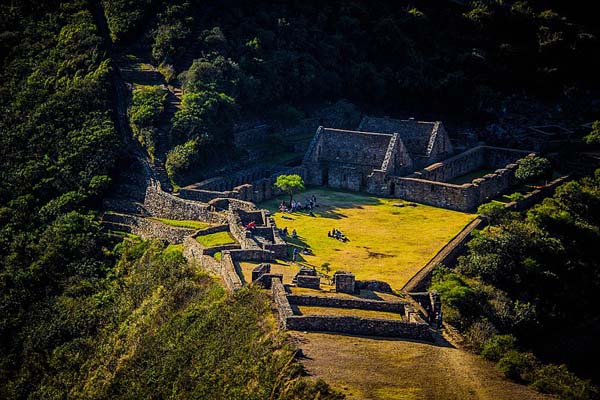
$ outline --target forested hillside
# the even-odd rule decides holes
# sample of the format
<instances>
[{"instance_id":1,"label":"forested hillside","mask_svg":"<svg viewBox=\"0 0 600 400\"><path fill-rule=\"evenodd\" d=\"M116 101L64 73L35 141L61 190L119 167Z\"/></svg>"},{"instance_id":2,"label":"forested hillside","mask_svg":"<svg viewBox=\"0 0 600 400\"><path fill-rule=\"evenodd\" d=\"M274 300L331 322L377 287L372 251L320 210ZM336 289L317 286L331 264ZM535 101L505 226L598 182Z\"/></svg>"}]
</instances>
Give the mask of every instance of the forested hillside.
<instances>
[{"instance_id":1,"label":"forested hillside","mask_svg":"<svg viewBox=\"0 0 600 400\"><path fill-rule=\"evenodd\" d=\"M524 215L508 211L502 207L483 207L482 212L488 215L491 225L482 231L468 244L468 254L460 259L455 271L440 266L435 273L432 288L439 291L443 300L446 320L464 332L470 346L490 360L498 362L498 367L511 379L531 383L541 391L560 394L561 398L578 399L598 398L598 392L588 383L581 381L562 364L566 363L581 376L598 380L599 370L594 360L600 355L597 339L600 326L595 298L600 288L600 273L596 251L600 238L600 169L595 176L567 183L558 188L554 196L533 207Z\"/></svg>"},{"instance_id":2,"label":"forested hillside","mask_svg":"<svg viewBox=\"0 0 600 400\"><path fill-rule=\"evenodd\" d=\"M377 114L408 110L477 120L491 118L506 95L517 93L544 101L568 98L569 112L589 113L587 98L598 89L600 64L598 24L587 1L477 1L461 6L461 2L323 1L79 0L22 0L0 4L0 242L0 397L8 399L99 398L239 398L249 399L340 398L324 382L305 382L294 354L275 330L265 294L250 288L226 295L217 282L188 265L178 249L156 242L117 243L100 229L99 216L105 199L134 151L118 118L127 118L134 137L151 160L162 151L169 176L181 184L191 171L216 168L240 157L231 141L235 122L268 118L284 124L299 120L313 106L345 98ZM472 259L480 248L491 251L485 260L463 261L457 273L445 271L439 282L457 279L476 295L505 296L524 314L518 321L499 320L489 332L515 334L522 342L536 344L522 329L554 329L555 317L574 311L573 318L585 319L590 310L577 302L577 295L591 301L598 286L592 251L597 239L598 178L567 188L523 218L504 220L472 243ZM181 105L165 123L166 138L159 135L158 121L166 114L167 92L147 87L132 88L126 112L118 108L116 81L120 79L116 61L129 52L149 53L165 84L181 87ZM486 308L463 322L460 305L450 304L466 330L495 313ZM523 235L549 247L533 258L520 250ZM516 287L497 279L500 273L513 273L518 266L529 274L520 278L528 285ZM505 250L515 260L502 271L493 258ZM513 247L494 247L488 242L508 238L517 242ZM568 265L572 282L559 272L557 265ZM550 257L551 268L537 268ZM540 349L550 360L555 356Z\"/></svg>"},{"instance_id":3,"label":"forested hillside","mask_svg":"<svg viewBox=\"0 0 600 400\"><path fill-rule=\"evenodd\" d=\"M502 112L508 96L526 94L550 102L560 101L565 111L586 114L590 109L586 95L598 86L598 70L600 63L597 23L589 19L584 2L567 7L560 1L477 1L461 5L447 0L443 6L424 1L398 2L335 1L324 4L314 1L260 2L173 0L167 2L106 0L104 4L112 39L123 46L143 44L167 81L183 88L182 107L174 116L169 136L168 170L173 180L186 181L186 172L227 159L235 160L239 153L230 150L232 125L237 120L272 118L284 124L297 121L311 105L347 98L365 110L380 113L423 113L454 120L485 121Z\"/></svg>"}]
</instances>

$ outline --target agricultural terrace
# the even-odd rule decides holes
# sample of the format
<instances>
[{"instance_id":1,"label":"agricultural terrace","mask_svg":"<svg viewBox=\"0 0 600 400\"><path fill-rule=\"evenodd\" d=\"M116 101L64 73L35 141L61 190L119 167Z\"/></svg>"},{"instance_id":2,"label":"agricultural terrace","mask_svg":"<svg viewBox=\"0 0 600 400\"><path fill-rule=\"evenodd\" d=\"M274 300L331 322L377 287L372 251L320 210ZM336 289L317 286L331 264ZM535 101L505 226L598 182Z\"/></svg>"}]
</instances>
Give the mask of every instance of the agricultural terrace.
<instances>
[{"instance_id":1,"label":"agricultural terrace","mask_svg":"<svg viewBox=\"0 0 600 400\"><path fill-rule=\"evenodd\" d=\"M311 251L310 255L300 254L297 259L299 264L315 267L321 272L321 267L325 262L330 264L331 274L338 269L354 273L361 280L371 279L387 281L394 289L399 289L466 225L476 217L472 214L468 214L424 205L411 206L399 199L385 199L354 192L339 191L323 188L308 190L294 197L303 203L312 195L316 195L318 207L314 208L314 218L306 212L282 213L277 210L282 200L289 202L289 197L282 196L257 205L271 211L279 228L287 228L290 235L294 228L298 235L297 239L287 238L289 244L297 246L300 250L306 247ZM328 232L334 228L340 230L350 241L344 242L328 237Z\"/></svg>"}]
</instances>

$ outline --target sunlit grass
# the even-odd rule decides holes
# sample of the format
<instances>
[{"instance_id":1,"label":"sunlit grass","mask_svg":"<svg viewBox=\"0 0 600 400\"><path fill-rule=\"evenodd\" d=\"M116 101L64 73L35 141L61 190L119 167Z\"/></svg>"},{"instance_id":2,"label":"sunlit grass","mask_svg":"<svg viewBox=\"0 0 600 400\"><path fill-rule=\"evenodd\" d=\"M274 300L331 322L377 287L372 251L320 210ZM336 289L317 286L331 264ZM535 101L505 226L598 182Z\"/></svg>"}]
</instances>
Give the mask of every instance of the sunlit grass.
<instances>
[{"instance_id":1,"label":"sunlit grass","mask_svg":"<svg viewBox=\"0 0 600 400\"><path fill-rule=\"evenodd\" d=\"M236 242L229 232L218 232L207 235L204 235L196 237L196 240L201 244L206 247L212 247L225 245L230 244L235 244Z\"/></svg>"},{"instance_id":2,"label":"sunlit grass","mask_svg":"<svg viewBox=\"0 0 600 400\"><path fill-rule=\"evenodd\" d=\"M258 205L270 209L279 228L287 227L290 234L294 228L298 235L298 239L289 242L299 247L307 247L312 251L312 255L301 255L298 259L301 264L316 267L319 272L322 263L330 263L331 274L338 269L353 272L357 279L373 279L386 281L395 289L399 289L466 225L476 217L472 214L468 214L419 204L415 207L408 206L402 200L379 198L353 192L335 191L327 189L312 189L295 197L304 203L309 196L316 195L319 206L315 210L315 218L305 213L282 214L277 211L278 206L282 199L288 201L287 197L281 197ZM326 233L334 228L340 230L351 240L345 243L329 237ZM403 203L403 207L394 206Z\"/></svg>"}]
</instances>

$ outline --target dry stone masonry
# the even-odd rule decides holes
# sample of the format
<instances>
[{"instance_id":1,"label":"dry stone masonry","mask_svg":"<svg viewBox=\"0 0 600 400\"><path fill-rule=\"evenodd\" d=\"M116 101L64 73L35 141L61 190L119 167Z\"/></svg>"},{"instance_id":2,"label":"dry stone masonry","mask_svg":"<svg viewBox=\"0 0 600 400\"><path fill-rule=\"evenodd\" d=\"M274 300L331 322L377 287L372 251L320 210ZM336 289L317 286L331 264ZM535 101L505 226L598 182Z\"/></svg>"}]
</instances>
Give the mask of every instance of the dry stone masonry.
<instances>
[{"instance_id":1,"label":"dry stone masonry","mask_svg":"<svg viewBox=\"0 0 600 400\"><path fill-rule=\"evenodd\" d=\"M460 211L472 211L479 205L488 201L515 183L514 174L519 160L530 155L528 151L482 146L471 149L451 158L454 150L442 122L431 122L364 117L356 131L319 127L304 157L303 164L306 181L310 184L320 185L365 192L383 196L389 196ZM489 169L495 171L465 184L453 184L452 180L483 169Z\"/></svg>"}]
</instances>

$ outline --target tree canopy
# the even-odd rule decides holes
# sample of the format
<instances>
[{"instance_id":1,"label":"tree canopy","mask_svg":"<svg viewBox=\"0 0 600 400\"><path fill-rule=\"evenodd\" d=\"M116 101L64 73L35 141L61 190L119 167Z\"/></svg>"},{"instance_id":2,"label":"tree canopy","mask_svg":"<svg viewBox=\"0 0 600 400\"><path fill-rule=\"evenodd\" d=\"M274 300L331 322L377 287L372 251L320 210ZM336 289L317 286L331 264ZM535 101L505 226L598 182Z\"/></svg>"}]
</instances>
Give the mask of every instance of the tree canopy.
<instances>
[{"instance_id":1,"label":"tree canopy","mask_svg":"<svg viewBox=\"0 0 600 400\"><path fill-rule=\"evenodd\" d=\"M290 203L293 199L293 195L299 193L305 189L304 182L301 176L293 174L294 175L282 175L278 176L274 184L274 188L278 189L286 193L290 196Z\"/></svg>"}]
</instances>

